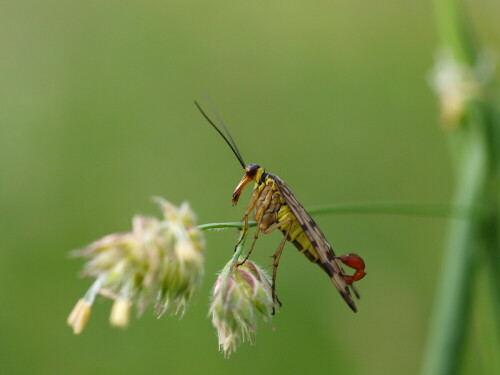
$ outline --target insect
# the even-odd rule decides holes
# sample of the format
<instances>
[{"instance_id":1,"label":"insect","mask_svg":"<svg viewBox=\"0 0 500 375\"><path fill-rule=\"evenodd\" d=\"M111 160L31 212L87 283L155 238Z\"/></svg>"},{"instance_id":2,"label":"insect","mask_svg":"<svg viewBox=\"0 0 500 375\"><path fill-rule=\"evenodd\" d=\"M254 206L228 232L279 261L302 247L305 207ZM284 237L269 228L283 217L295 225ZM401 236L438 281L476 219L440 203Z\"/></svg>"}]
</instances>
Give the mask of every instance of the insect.
<instances>
[{"instance_id":1,"label":"insect","mask_svg":"<svg viewBox=\"0 0 500 375\"><path fill-rule=\"evenodd\" d=\"M312 262L316 264L325 271L349 307L356 313L357 309L350 292L350 287L358 299L359 295L353 283L366 276L364 260L356 254L349 254L342 256L336 256L331 246L318 226L282 179L277 176L267 172L257 164L245 164L233 139L223 122L216 116L226 133L227 137L223 133L208 116L195 100L195 104L206 119L224 139L231 149L243 168L245 174L234 191L232 197L232 204L237 205L241 193L247 184L253 181L255 183L251 200L244 214L243 221L245 234L249 227L249 217L254 211L254 218L257 223L257 227L252 244L245 258L240 264L244 263L248 258L260 233L267 234L279 229L284 236L278 248L272 257L273 261L272 285L273 301L279 303L275 292L276 276L280 258L285 244L289 241ZM353 275L346 274L341 263L355 270Z\"/></svg>"}]
</instances>

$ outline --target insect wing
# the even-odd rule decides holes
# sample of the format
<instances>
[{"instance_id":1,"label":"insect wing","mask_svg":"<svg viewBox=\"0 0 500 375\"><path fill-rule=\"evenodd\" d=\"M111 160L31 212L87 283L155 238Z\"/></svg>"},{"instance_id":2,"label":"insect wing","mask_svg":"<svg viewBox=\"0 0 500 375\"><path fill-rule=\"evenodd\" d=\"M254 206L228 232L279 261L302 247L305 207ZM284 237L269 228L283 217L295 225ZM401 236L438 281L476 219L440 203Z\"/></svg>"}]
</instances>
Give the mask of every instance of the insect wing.
<instances>
[{"instance_id":1,"label":"insect wing","mask_svg":"<svg viewBox=\"0 0 500 375\"><path fill-rule=\"evenodd\" d=\"M344 273L339 262L335 257L335 253L318 226L304 208L286 184L278 176L272 176L280 193L295 216L318 255L318 259L321 267L330 277L333 283L351 309L356 312L357 308L350 294L348 286L342 277Z\"/></svg>"}]
</instances>

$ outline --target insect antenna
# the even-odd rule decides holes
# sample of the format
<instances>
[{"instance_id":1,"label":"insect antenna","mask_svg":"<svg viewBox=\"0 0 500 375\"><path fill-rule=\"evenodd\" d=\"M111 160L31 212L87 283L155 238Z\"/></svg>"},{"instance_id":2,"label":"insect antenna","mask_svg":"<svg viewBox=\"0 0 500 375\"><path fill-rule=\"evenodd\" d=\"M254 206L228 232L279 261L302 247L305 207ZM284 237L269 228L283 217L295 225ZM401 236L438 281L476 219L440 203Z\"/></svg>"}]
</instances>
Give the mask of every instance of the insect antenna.
<instances>
[{"instance_id":1,"label":"insect antenna","mask_svg":"<svg viewBox=\"0 0 500 375\"><path fill-rule=\"evenodd\" d=\"M237 158L243 168L247 167L246 166L236 146L236 145L229 132L223 123L219 121L228 135L229 139L224 135L224 134L208 116L201 107L197 101L194 101L194 102L198 109L205 118L223 138L225 141L229 146ZM230 141L231 139L232 143Z\"/></svg>"},{"instance_id":2,"label":"insect antenna","mask_svg":"<svg viewBox=\"0 0 500 375\"><path fill-rule=\"evenodd\" d=\"M211 111L218 123L222 126L225 131L225 132L232 144L239 157L240 160L243 161L243 159L239 150L227 127L225 125L222 119L216 110L210 98L207 98L208 104Z\"/></svg>"}]
</instances>

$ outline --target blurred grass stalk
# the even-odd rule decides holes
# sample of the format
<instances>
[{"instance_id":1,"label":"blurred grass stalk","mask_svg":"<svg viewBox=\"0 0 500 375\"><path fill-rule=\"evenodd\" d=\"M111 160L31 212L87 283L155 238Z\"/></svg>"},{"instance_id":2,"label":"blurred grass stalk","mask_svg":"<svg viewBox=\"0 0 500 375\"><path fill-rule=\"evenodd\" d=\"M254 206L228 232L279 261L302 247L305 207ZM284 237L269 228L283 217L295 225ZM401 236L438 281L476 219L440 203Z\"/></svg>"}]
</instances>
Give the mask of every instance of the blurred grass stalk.
<instances>
[{"instance_id":1,"label":"blurred grass stalk","mask_svg":"<svg viewBox=\"0 0 500 375\"><path fill-rule=\"evenodd\" d=\"M488 296L495 302L489 306L494 306L493 316L500 317L500 269L498 188L500 139L498 127L500 120L494 113L494 98L491 91L483 85L478 87L480 92L464 99L463 112L458 115L456 124L448 127L447 135L455 164L456 186L453 204L462 207L485 207L478 215L470 215L465 218L452 218L450 222L449 233L440 271L436 299L423 360L422 375L453 375L458 373L461 367L467 335L475 300L474 289L478 286L477 279L479 272L489 271L493 277ZM474 72L481 62L471 34L457 0L435 0L436 23L443 47L454 63L470 72ZM500 368L493 371L490 373L500 373ZM485 369L492 363L483 363Z\"/></svg>"}]
</instances>

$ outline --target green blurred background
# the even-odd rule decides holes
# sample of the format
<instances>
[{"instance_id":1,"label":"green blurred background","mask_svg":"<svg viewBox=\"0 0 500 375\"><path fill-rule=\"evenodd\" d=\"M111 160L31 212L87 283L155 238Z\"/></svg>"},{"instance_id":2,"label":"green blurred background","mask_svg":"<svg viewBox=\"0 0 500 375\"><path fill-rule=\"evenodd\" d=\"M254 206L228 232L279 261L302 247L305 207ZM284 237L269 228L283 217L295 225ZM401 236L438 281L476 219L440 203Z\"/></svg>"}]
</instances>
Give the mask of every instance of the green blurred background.
<instances>
[{"instance_id":1,"label":"green blurred background","mask_svg":"<svg viewBox=\"0 0 500 375\"><path fill-rule=\"evenodd\" d=\"M271 326L260 324L255 347L245 343L228 361L218 352L215 331L207 317L208 297L215 275L231 255L237 234L233 231L207 232L206 278L183 319L167 316L157 321L151 309L124 331L108 326L109 300L99 299L94 306L89 324L81 336L74 336L64 321L92 280L78 278L82 259L70 259L67 253L109 233L129 230L133 214L160 214L149 198L158 194L177 204L188 199L202 223L239 220L250 193L245 191L240 207L230 207L231 192L243 174L236 160L193 105L194 98L204 102L208 94L232 132L247 163L256 162L285 179L305 206L351 201L400 201L449 202L453 182L444 137L438 123L437 103L426 81L438 45L430 2L382 0L377 2L341 1L234 2L218 1L90 1L80 2L3 0L0 6L0 366L0 374L133 374L278 373L413 374L419 371L447 224L445 219L373 215L331 215L316 218L338 253L357 252L366 259L368 276L358 284L362 294L358 315L350 312L323 273L288 244L280 266L278 288L283 307ZM493 49L500 50L499 3L491 0L467 1L466 8L480 41ZM260 239L252 258L264 265L281 239L278 233ZM470 345L468 365L482 360L481 345Z\"/></svg>"}]
</instances>

